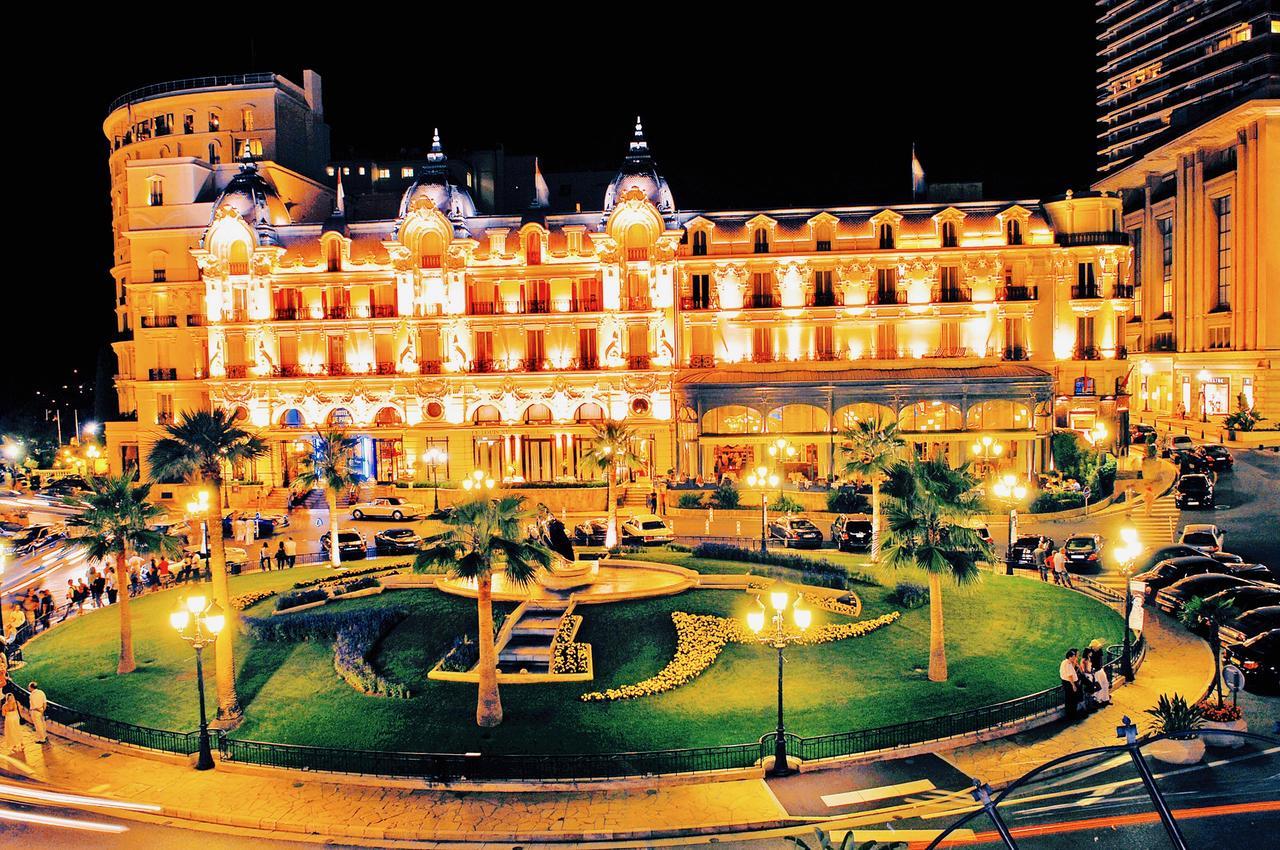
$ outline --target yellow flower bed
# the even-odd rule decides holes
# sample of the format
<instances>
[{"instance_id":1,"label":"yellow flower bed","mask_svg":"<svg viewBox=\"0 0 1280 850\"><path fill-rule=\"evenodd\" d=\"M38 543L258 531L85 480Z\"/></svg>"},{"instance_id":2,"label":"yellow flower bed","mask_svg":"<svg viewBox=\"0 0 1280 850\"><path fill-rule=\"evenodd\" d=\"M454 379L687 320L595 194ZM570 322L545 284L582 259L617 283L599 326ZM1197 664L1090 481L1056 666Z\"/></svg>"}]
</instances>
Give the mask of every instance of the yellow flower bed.
<instances>
[{"instance_id":1,"label":"yellow flower bed","mask_svg":"<svg viewBox=\"0 0 1280 850\"><path fill-rule=\"evenodd\" d=\"M677 646L675 656L658 674L639 683L583 694L582 701L607 701L645 697L671 690L692 680L713 663L727 643L759 644L764 642L738 620L709 615L696 615L683 612L673 612L672 617L677 633ZM896 611L873 619L851 623L826 625L796 637L795 643L813 645L862 636L892 623L902 615Z\"/></svg>"},{"instance_id":2,"label":"yellow flower bed","mask_svg":"<svg viewBox=\"0 0 1280 850\"><path fill-rule=\"evenodd\" d=\"M803 599L814 607L820 608L833 613L851 617L859 616L861 612L861 600L854 594L850 594L857 604L848 604L840 602L834 596L804 595Z\"/></svg>"}]
</instances>

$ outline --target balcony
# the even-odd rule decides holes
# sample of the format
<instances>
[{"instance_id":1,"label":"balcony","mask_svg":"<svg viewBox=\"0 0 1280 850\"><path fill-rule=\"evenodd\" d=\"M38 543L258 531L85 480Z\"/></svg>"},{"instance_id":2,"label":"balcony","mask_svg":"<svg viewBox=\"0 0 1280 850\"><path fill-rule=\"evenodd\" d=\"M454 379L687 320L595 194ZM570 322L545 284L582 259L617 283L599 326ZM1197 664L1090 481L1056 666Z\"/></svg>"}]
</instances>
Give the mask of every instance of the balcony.
<instances>
[{"instance_id":1,"label":"balcony","mask_svg":"<svg viewBox=\"0 0 1280 850\"><path fill-rule=\"evenodd\" d=\"M381 375L392 375L396 374L395 362L389 361L380 361L375 364L376 374Z\"/></svg>"},{"instance_id":2,"label":"balcony","mask_svg":"<svg viewBox=\"0 0 1280 850\"><path fill-rule=\"evenodd\" d=\"M1071 291L1071 300L1084 300L1099 299L1102 297L1101 288L1096 284L1077 284L1072 286Z\"/></svg>"},{"instance_id":3,"label":"balcony","mask_svg":"<svg viewBox=\"0 0 1280 850\"><path fill-rule=\"evenodd\" d=\"M1025 361L1029 359L1029 355L1026 349L1022 346L1006 346L1001 353L1001 359L1005 361Z\"/></svg>"},{"instance_id":4,"label":"balcony","mask_svg":"<svg viewBox=\"0 0 1280 850\"><path fill-rule=\"evenodd\" d=\"M1026 302L1038 300L1038 286L1014 285L1006 285L998 289L996 295L997 301L1008 302Z\"/></svg>"},{"instance_id":5,"label":"balcony","mask_svg":"<svg viewBox=\"0 0 1280 850\"><path fill-rule=\"evenodd\" d=\"M544 314L550 312L550 304L549 300L544 300L538 299L525 302L523 312L527 314Z\"/></svg>"},{"instance_id":6,"label":"balcony","mask_svg":"<svg viewBox=\"0 0 1280 850\"><path fill-rule=\"evenodd\" d=\"M646 370L651 368L651 356L647 354L631 355L627 357L627 368L631 370Z\"/></svg>"},{"instance_id":7,"label":"balcony","mask_svg":"<svg viewBox=\"0 0 1280 850\"><path fill-rule=\"evenodd\" d=\"M876 360L896 360L901 359L897 348L874 348L866 355L867 359Z\"/></svg>"},{"instance_id":8,"label":"balcony","mask_svg":"<svg viewBox=\"0 0 1280 850\"><path fill-rule=\"evenodd\" d=\"M325 319L346 319L350 318L352 312L349 306L343 305L326 307L324 313Z\"/></svg>"},{"instance_id":9,"label":"balcony","mask_svg":"<svg viewBox=\"0 0 1280 850\"><path fill-rule=\"evenodd\" d=\"M648 248L626 248L626 258L628 262L649 262L650 258L650 252Z\"/></svg>"},{"instance_id":10,"label":"balcony","mask_svg":"<svg viewBox=\"0 0 1280 850\"><path fill-rule=\"evenodd\" d=\"M492 359L473 359L466 364L466 371L470 373L475 373L479 374L499 372L504 371L500 362Z\"/></svg>"},{"instance_id":11,"label":"balcony","mask_svg":"<svg viewBox=\"0 0 1280 850\"><path fill-rule=\"evenodd\" d=\"M324 371L320 374L326 374L330 376L347 376L353 374L349 365L345 363L331 363L326 366L322 367Z\"/></svg>"},{"instance_id":12,"label":"balcony","mask_svg":"<svg viewBox=\"0 0 1280 850\"><path fill-rule=\"evenodd\" d=\"M579 357L569 361L567 368L572 370L583 371L593 371L601 369L597 357Z\"/></svg>"},{"instance_id":13,"label":"balcony","mask_svg":"<svg viewBox=\"0 0 1280 850\"><path fill-rule=\"evenodd\" d=\"M837 306L837 300L836 293L829 291L816 291L808 301L808 306L817 307L832 307Z\"/></svg>"},{"instance_id":14,"label":"balcony","mask_svg":"<svg viewBox=\"0 0 1280 850\"><path fill-rule=\"evenodd\" d=\"M970 303L972 299L971 289L967 287L955 286L942 286L931 289L931 303Z\"/></svg>"},{"instance_id":15,"label":"balcony","mask_svg":"<svg viewBox=\"0 0 1280 850\"><path fill-rule=\"evenodd\" d=\"M305 374L301 366L297 364L283 364L273 369L273 376L291 378L303 376Z\"/></svg>"},{"instance_id":16,"label":"balcony","mask_svg":"<svg viewBox=\"0 0 1280 850\"><path fill-rule=\"evenodd\" d=\"M516 367L516 371L527 372L539 372L544 371L550 368L550 363L543 358L524 358L517 361Z\"/></svg>"},{"instance_id":17,"label":"balcony","mask_svg":"<svg viewBox=\"0 0 1280 850\"><path fill-rule=\"evenodd\" d=\"M247 365L243 364L233 364L225 366L225 377L231 379L243 379L247 377L248 371Z\"/></svg>"},{"instance_id":18,"label":"balcony","mask_svg":"<svg viewBox=\"0 0 1280 850\"><path fill-rule=\"evenodd\" d=\"M820 362L831 362L843 359L842 353L833 349L819 349L814 352L813 359Z\"/></svg>"},{"instance_id":19,"label":"balcony","mask_svg":"<svg viewBox=\"0 0 1280 850\"><path fill-rule=\"evenodd\" d=\"M173 381L177 380L176 368L152 368L148 370L148 381Z\"/></svg>"},{"instance_id":20,"label":"balcony","mask_svg":"<svg viewBox=\"0 0 1280 850\"><path fill-rule=\"evenodd\" d=\"M937 359L947 359L964 358L970 356L970 350L966 347L956 347L952 348L939 348L924 354L924 358Z\"/></svg>"},{"instance_id":21,"label":"balcony","mask_svg":"<svg viewBox=\"0 0 1280 850\"><path fill-rule=\"evenodd\" d=\"M755 309L768 309L777 307L779 299L774 294L764 294L758 293L750 296L744 306Z\"/></svg>"},{"instance_id":22,"label":"balcony","mask_svg":"<svg viewBox=\"0 0 1280 850\"><path fill-rule=\"evenodd\" d=\"M420 360L418 364L418 370L419 374L428 375L438 375L442 373L442 363L438 360Z\"/></svg>"},{"instance_id":23,"label":"balcony","mask_svg":"<svg viewBox=\"0 0 1280 850\"><path fill-rule=\"evenodd\" d=\"M576 313L587 312L597 312L601 310L599 299L593 296L581 298L553 299L551 305L553 312L572 312Z\"/></svg>"},{"instance_id":24,"label":"balcony","mask_svg":"<svg viewBox=\"0 0 1280 850\"><path fill-rule=\"evenodd\" d=\"M1120 284L1118 283L1113 285L1112 298L1133 300L1135 294L1135 287L1130 284Z\"/></svg>"},{"instance_id":25,"label":"balcony","mask_svg":"<svg viewBox=\"0 0 1280 850\"><path fill-rule=\"evenodd\" d=\"M769 351L758 351L751 354L751 362L756 363L770 363L775 362L776 357L774 353Z\"/></svg>"},{"instance_id":26,"label":"balcony","mask_svg":"<svg viewBox=\"0 0 1280 850\"><path fill-rule=\"evenodd\" d=\"M142 328L177 328L177 316L172 313L167 315L143 316L140 319Z\"/></svg>"},{"instance_id":27,"label":"balcony","mask_svg":"<svg viewBox=\"0 0 1280 850\"><path fill-rule=\"evenodd\" d=\"M204 327L207 323L207 317L203 314L186 314L186 327Z\"/></svg>"},{"instance_id":28,"label":"balcony","mask_svg":"<svg viewBox=\"0 0 1280 850\"><path fill-rule=\"evenodd\" d=\"M273 313L275 321L297 321L300 317L300 312L298 308L277 308Z\"/></svg>"},{"instance_id":29,"label":"balcony","mask_svg":"<svg viewBox=\"0 0 1280 850\"><path fill-rule=\"evenodd\" d=\"M830 252L832 249L832 244L830 240L816 240L815 245L815 252Z\"/></svg>"},{"instance_id":30,"label":"balcony","mask_svg":"<svg viewBox=\"0 0 1280 850\"><path fill-rule=\"evenodd\" d=\"M470 302L467 307L467 314L471 316L490 316L496 313L494 302L479 301L477 302Z\"/></svg>"},{"instance_id":31,"label":"balcony","mask_svg":"<svg viewBox=\"0 0 1280 850\"><path fill-rule=\"evenodd\" d=\"M689 368L714 368L716 364L715 355L691 355L689 359Z\"/></svg>"},{"instance_id":32,"label":"balcony","mask_svg":"<svg viewBox=\"0 0 1280 850\"><path fill-rule=\"evenodd\" d=\"M705 299L689 297L682 297L681 302L681 309L685 311L696 311L712 309L709 299Z\"/></svg>"},{"instance_id":33,"label":"balcony","mask_svg":"<svg viewBox=\"0 0 1280 850\"><path fill-rule=\"evenodd\" d=\"M1079 247L1117 245L1129 245L1129 233L1122 231L1091 231L1093 232L1069 233L1055 233L1055 243L1063 247Z\"/></svg>"},{"instance_id":34,"label":"balcony","mask_svg":"<svg viewBox=\"0 0 1280 850\"><path fill-rule=\"evenodd\" d=\"M648 311L653 309L652 302L648 296L628 296L621 298L620 309L624 311Z\"/></svg>"},{"instance_id":35,"label":"balcony","mask_svg":"<svg viewBox=\"0 0 1280 850\"><path fill-rule=\"evenodd\" d=\"M426 254L421 256L420 261L420 268L425 269L438 269L442 267L442 256L438 254Z\"/></svg>"},{"instance_id":36,"label":"balcony","mask_svg":"<svg viewBox=\"0 0 1280 850\"><path fill-rule=\"evenodd\" d=\"M1177 351L1176 337L1171 333L1154 333L1152 339L1151 344L1148 349L1153 352L1173 352Z\"/></svg>"},{"instance_id":37,"label":"balcony","mask_svg":"<svg viewBox=\"0 0 1280 850\"><path fill-rule=\"evenodd\" d=\"M906 288L900 288L898 289L888 289L878 290L868 293L868 303L872 305L877 305L881 306L890 305L905 305L908 301L908 293Z\"/></svg>"},{"instance_id":38,"label":"balcony","mask_svg":"<svg viewBox=\"0 0 1280 850\"><path fill-rule=\"evenodd\" d=\"M228 274L233 275L249 275L249 263L246 261L235 261L228 263Z\"/></svg>"},{"instance_id":39,"label":"balcony","mask_svg":"<svg viewBox=\"0 0 1280 850\"><path fill-rule=\"evenodd\" d=\"M1096 345L1086 345L1084 346L1076 346L1073 350L1073 359L1078 360L1101 360L1101 351Z\"/></svg>"}]
</instances>

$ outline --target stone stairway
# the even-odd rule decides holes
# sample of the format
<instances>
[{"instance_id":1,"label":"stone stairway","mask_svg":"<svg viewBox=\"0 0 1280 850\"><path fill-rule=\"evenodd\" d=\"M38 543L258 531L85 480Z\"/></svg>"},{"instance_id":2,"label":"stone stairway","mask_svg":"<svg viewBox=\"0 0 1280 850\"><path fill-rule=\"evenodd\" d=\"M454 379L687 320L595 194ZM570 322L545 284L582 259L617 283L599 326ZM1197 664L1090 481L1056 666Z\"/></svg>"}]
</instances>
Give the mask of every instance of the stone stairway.
<instances>
[{"instance_id":1,"label":"stone stairway","mask_svg":"<svg viewBox=\"0 0 1280 850\"><path fill-rule=\"evenodd\" d=\"M304 507L311 510L327 510L327 505L324 492L319 490L312 490L305 494L305 498L300 507ZM337 505L340 511L349 507L354 502L350 494L344 493L339 496L337 500Z\"/></svg>"},{"instance_id":2,"label":"stone stairway","mask_svg":"<svg viewBox=\"0 0 1280 850\"><path fill-rule=\"evenodd\" d=\"M632 484L624 486L622 490L620 504L624 507L647 510L648 506L648 497L651 491L651 487L647 485Z\"/></svg>"},{"instance_id":3,"label":"stone stairway","mask_svg":"<svg viewBox=\"0 0 1280 850\"><path fill-rule=\"evenodd\" d=\"M509 638L498 651L498 669L504 673L551 673L551 647L562 621L568 612L570 606L546 602L542 603L527 603L520 612L509 633Z\"/></svg>"}]
</instances>

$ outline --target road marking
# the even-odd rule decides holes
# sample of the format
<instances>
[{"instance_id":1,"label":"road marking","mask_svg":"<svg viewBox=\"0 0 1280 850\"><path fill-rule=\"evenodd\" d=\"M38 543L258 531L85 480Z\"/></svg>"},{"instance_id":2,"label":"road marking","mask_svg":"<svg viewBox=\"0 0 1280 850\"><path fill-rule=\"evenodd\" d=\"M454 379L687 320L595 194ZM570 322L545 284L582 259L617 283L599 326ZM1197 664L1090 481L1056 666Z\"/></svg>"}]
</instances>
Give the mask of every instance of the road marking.
<instances>
[{"instance_id":1,"label":"road marking","mask_svg":"<svg viewBox=\"0 0 1280 850\"><path fill-rule=\"evenodd\" d=\"M930 780L919 780L910 782L821 796L822 801L829 807L833 807L868 802L922 792L934 790L936 786Z\"/></svg>"}]
</instances>

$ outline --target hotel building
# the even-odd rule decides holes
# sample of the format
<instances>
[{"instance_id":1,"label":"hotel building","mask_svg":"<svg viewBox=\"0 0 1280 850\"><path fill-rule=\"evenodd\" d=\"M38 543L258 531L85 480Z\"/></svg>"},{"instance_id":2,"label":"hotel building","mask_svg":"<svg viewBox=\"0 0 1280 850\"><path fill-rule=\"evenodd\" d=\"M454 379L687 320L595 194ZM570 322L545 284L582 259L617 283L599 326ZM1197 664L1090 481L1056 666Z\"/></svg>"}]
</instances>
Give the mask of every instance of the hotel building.
<instances>
[{"instance_id":1,"label":"hotel building","mask_svg":"<svg viewBox=\"0 0 1280 850\"><path fill-rule=\"evenodd\" d=\"M1274 366L1280 362L1280 98L1280 16L1269 0L1200 0L1196 2L1157 2L1153 0L1098 0L1099 85L1097 99L1100 133L1098 189L1123 197L1123 227L1133 248L1135 300L1122 340L1137 368L1132 392L1134 409L1147 416L1179 416L1217 421L1244 403L1272 420L1280 419L1280 379Z\"/></svg>"},{"instance_id":2,"label":"hotel building","mask_svg":"<svg viewBox=\"0 0 1280 850\"><path fill-rule=\"evenodd\" d=\"M271 454L234 476L278 487L287 486L314 427L341 426L360 436L363 471L380 482L423 478L425 450L444 449L441 479L457 479L478 468L504 480L549 481L595 477L582 461L593 424L612 417L634 427L644 475L670 472L707 479L759 463L779 437L790 442L786 472L820 480L831 476L840 429L866 416L894 417L918 450L964 460L976 438L989 435L1008 446L999 464L1026 473L1048 466L1048 436L1055 426L1088 430L1099 420L1125 439L1130 368L1124 337L1132 317L1131 254L1117 195L1089 192L1048 200L735 211L683 210L658 169L638 120L620 168L593 211L479 210L468 187L472 172L448 159L438 135L392 214L369 220L355 214L329 158L318 77L308 72L301 87L273 74L180 81L127 94L106 117L115 216L120 420L106 425L111 462L116 469L144 458L163 425L188 410L212 405L233 412L268 440Z\"/></svg>"}]
</instances>

